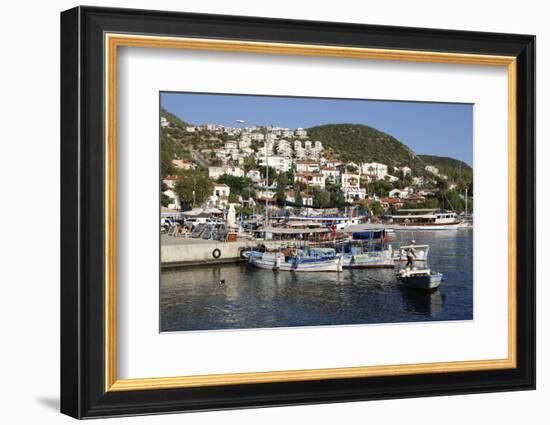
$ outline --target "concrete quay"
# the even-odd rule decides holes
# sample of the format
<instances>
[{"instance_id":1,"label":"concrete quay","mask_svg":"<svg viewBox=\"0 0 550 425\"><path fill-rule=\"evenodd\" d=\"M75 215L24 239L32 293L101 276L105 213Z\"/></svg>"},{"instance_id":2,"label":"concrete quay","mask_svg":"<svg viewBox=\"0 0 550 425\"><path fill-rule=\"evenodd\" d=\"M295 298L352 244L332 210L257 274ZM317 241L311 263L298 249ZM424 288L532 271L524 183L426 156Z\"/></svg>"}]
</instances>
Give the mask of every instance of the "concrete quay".
<instances>
[{"instance_id":1,"label":"concrete quay","mask_svg":"<svg viewBox=\"0 0 550 425\"><path fill-rule=\"evenodd\" d=\"M206 240L189 238L184 238L162 235L161 238L161 268L165 269L189 266L206 265L228 263L244 261L241 257L241 251L246 248L253 248L262 243L269 248L275 248L286 243L277 241L247 240L238 240L234 242L223 242Z\"/></svg>"}]
</instances>

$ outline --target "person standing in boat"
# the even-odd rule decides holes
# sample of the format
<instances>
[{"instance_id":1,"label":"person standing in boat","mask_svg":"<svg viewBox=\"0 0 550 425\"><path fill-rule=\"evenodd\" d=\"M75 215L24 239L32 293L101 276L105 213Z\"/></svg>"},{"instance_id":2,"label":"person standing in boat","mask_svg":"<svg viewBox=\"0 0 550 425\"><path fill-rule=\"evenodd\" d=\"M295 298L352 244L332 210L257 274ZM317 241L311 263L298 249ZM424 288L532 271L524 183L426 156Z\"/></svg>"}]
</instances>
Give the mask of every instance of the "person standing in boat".
<instances>
[{"instance_id":1,"label":"person standing in boat","mask_svg":"<svg viewBox=\"0 0 550 425\"><path fill-rule=\"evenodd\" d=\"M407 267L412 270L413 266L414 260L417 257L416 252L414 248L415 242L415 240L412 240L409 247L408 246L407 255L407 260L406 269Z\"/></svg>"}]
</instances>

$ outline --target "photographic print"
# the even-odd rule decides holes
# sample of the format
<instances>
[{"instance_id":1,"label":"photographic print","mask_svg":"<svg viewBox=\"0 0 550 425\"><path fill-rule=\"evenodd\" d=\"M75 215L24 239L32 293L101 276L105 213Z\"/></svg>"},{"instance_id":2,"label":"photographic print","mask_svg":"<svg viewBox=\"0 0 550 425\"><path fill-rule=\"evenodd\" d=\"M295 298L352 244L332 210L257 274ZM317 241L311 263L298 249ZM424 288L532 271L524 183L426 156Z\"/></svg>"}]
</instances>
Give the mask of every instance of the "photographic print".
<instances>
[{"instance_id":1,"label":"photographic print","mask_svg":"<svg viewBox=\"0 0 550 425\"><path fill-rule=\"evenodd\" d=\"M473 320L473 104L468 104L174 92L160 92L159 121L160 149L160 332L218 330L466 320Z\"/></svg>"}]
</instances>

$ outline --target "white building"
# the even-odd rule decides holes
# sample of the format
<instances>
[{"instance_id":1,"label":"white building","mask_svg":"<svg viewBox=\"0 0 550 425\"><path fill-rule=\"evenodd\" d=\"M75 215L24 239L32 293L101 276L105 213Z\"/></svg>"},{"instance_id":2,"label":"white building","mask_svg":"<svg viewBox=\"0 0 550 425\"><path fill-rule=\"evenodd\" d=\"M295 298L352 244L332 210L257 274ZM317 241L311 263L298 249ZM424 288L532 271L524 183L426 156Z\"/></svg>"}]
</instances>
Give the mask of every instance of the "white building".
<instances>
[{"instance_id":1,"label":"white building","mask_svg":"<svg viewBox=\"0 0 550 425\"><path fill-rule=\"evenodd\" d=\"M187 128L186 126L186 132L191 133L195 133L197 131L196 127L192 126L188 126Z\"/></svg>"},{"instance_id":2,"label":"white building","mask_svg":"<svg viewBox=\"0 0 550 425\"><path fill-rule=\"evenodd\" d=\"M216 180L221 176L225 174L230 175L236 177L244 177L244 171L241 167L223 166L212 166L208 168L209 177Z\"/></svg>"},{"instance_id":3,"label":"white building","mask_svg":"<svg viewBox=\"0 0 550 425\"><path fill-rule=\"evenodd\" d=\"M306 160L298 160L296 161L295 162L296 166L296 170L298 173L309 172L313 173L315 172L319 172L320 168L320 164L316 161Z\"/></svg>"},{"instance_id":4,"label":"white building","mask_svg":"<svg viewBox=\"0 0 550 425\"><path fill-rule=\"evenodd\" d=\"M364 163L361 170L363 174L366 174L372 176L377 180L383 179L388 173L388 166L381 163L373 162L371 163Z\"/></svg>"},{"instance_id":5,"label":"white building","mask_svg":"<svg viewBox=\"0 0 550 425\"><path fill-rule=\"evenodd\" d=\"M176 192L172 189L168 189L163 192L163 194L171 199L167 207L168 208L174 210L180 211L181 209L181 202L179 197Z\"/></svg>"},{"instance_id":6,"label":"white building","mask_svg":"<svg viewBox=\"0 0 550 425\"><path fill-rule=\"evenodd\" d=\"M254 141L263 141L265 137L263 133L257 132L250 134L250 139Z\"/></svg>"},{"instance_id":7,"label":"white building","mask_svg":"<svg viewBox=\"0 0 550 425\"><path fill-rule=\"evenodd\" d=\"M400 189L394 189L389 192L389 197L392 198L398 197L399 198L405 198L412 194L413 192L412 188L406 187L408 188Z\"/></svg>"},{"instance_id":8,"label":"white building","mask_svg":"<svg viewBox=\"0 0 550 425\"><path fill-rule=\"evenodd\" d=\"M343 166L343 162L338 160L332 159L327 159L323 162L326 167L330 167L339 168Z\"/></svg>"},{"instance_id":9,"label":"white building","mask_svg":"<svg viewBox=\"0 0 550 425\"><path fill-rule=\"evenodd\" d=\"M357 188L357 190L360 186L360 176L359 174L347 173L343 173L341 176L341 186L343 189L352 188Z\"/></svg>"},{"instance_id":10,"label":"white building","mask_svg":"<svg viewBox=\"0 0 550 425\"><path fill-rule=\"evenodd\" d=\"M336 184L340 182L340 170L334 167L325 167L320 170L325 176L326 181L330 181L331 183Z\"/></svg>"},{"instance_id":11,"label":"white building","mask_svg":"<svg viewBox=\"0 0 550 425\"><path fill-rule=\"evenodd\" d=\"M427 165L426 167L425 165L425 170L437 176L439 176L439 169L436 167L431 165Z\"/></svg>"},{"instance_id":12,"label":"white building","mask_svg":"<svg viewBox=\"0 0 550 425\"><path fill-rule=\"evenodd\" d=\"M360 175L352 173L343 173L341 176L341 189L347 202L352 202L357 200L361 200L365 199L366 195L366 189L360 187Z\"/></svg>"},{"instance_id":13,"label":"white building","mask_svg":"<svg viewBox=\"0 0 550 425\"><path fill-rule=\"evenodd\" d=\"M174 159L173 161L172 159L172 163L176 168L180 169L185 170L195 169L197 167L196 166L193 162L185 160L178 159Z\"/></svg>"},{"instance_id":14,"label":"white building","mask_svg":"<svg viewBox=\"0 0 550 425\"><path fill-rule=\"evenodd\" d=\"M225 149L228 150L234 149L238 149L238 143L235 141L227 141L224 146Z\"/></svg>"},{"instance_id":15,"label":"white building","mask_svg":"<svg viewBox=\"0 0 550 425\"><path fill-rule=\"evenodd\" d=\"M301 192L300 194L302 199L302 205L311 206L313 206L313 197L312 195ZM294 191L289 191L285 193L285 198L287 202L294 203L296 202L296 196Z\"/></svg>"},{"instance_id":16,"label":"white building","mask_svg":"<svg viewBox=\"0 0 550 425\"><path fill-rule=\"evenodd\" d=\"M424 176L419 176L421 177L414 177L412 178L413 184L417 186L422 187L430 183L432 180Z\"/></svg>"},{"instance_id":17,"label":"white building","mask_svg":"<svg viewBox=\"0 0 550 425\"><path fill-rule=\"evenodd\" d=\"M268 165L268 166L273 168L279 172L287 172L290 170L292 162L290 158L285 157L281 156L268 156L267 161L265 156L258 153L257 158L259 165L264 166Z\"/></svg>"},{"instance_id":18,"label":"white building","mask_svg":"<svg viewBox=\"0 0 550 425\"><path fill-rule=\"evenodd\" d=\"M213 194L211 198L214 204L221 206L227 204L230 192L230 188L228 185L224 184L215 184L213 190Z\"/></svg>"},{"instance_id":19,"label":"white building","mask_svg":"<svg viewBox=\"0 0 550 425\"><path fill-rule=\"evenodd\" d=\"M301 147L297 148L295 148L295 151L294 151L296 159L301 160L307 158L307 150Z\"/></svg>"},{"instance_id":20,"label":"white building","mask_svg":"<svg viewBox=\"0 0 550 425\"><path fill-rule=\"evenodd\" d=\"M256 198L259 204L266 201L269 202L274 202L276 199L276 191L268 188L269 189L257 189L256 192Z\"/></svg>"},{"instance_id":21,"label":"white building","mask_svg":"<svg viewBox=\"0 0 550 425\"><path fill-rule=\"evenodd\" d=\"M281 136L284 138L289 138L293 137L293 131L287 128L282 130Z\"/></svg>"},{"instance_id":22,"label":"white building","mask_svg":"<svg viewBox=\"0 0 550 425\"><path fill-rule=\"evenodd\" d=\"M411 174L411 168L407 166L402 166L404 167L395 167L395 168L396 171L400 171L403 175L404 176L410 176Z\"/></svg>"},{"instance_id":23,"label":"white building","mask_svg":"<svg viewBox=\"0 0 550 425\"><path fill-rule=\"evenodd\" d=\"M168 188L173 189L175 188L177 179L175 176L168 176L163 179L163 182Z\"/></svg>"},{"instance_id":24,"label":"white building","mask_svg":"<svg viewBox=\"0 0 550 425\"><path fill-rule=\"evenodd\" d=\"M391 182L395 182L399 180L399 178L395 176L388 174L384 177L384 178Z\"/></svg>"},{"instance_id":25,"label":"white building","mask_svg":"<svg viewBox=\"0 0 550 425\"><path fill-rule=\"evenodd\" d=\"M284 156L289 158L292 157L293 151L291 145L287 140L281 139L278 143L277 147L277 151L280 156Z\"/></svg>"},{"instance_id":26,"label":"white building","mask_svg":"<svg viewBox=\"0 0 550 425\"><path fill-rule=\"evenodd\" d=\"M309 172L297 172L294 177L294 181L301 183L308 186L313 186L321 188L325 188L325 175L321 173Z\"/></svg>"},{"instance_id":27,"label":"white building","mask_svg":"<svg viewBox=\"0 0 550 425\"><path fill-rule=\"evenodd\" d=\"M297 128L294 133L296 137L303 138L307 137L307 131L301 128Z\"/></svg>"},{"instance_id":28,"label":"white building","mask_svg":"<svg viewBox=\"0 0 550 425\"><path fill-rule=\"evenodd\" d=\"M160 119L160 123L161 127L168 127L170 124L168 120L164 117L161 117Z\"/></svg>"},{"instance_id":29,"label":"white building","mask_svg":"<svg viewBox=\"0 0 550 425\"><path fill-rule=\"evenodd\" d=\"M252 169L247 172L246 177L250 178L253 182L258 182L262 179L260 171L256 169Z\"/></svg>"}]
</instances>

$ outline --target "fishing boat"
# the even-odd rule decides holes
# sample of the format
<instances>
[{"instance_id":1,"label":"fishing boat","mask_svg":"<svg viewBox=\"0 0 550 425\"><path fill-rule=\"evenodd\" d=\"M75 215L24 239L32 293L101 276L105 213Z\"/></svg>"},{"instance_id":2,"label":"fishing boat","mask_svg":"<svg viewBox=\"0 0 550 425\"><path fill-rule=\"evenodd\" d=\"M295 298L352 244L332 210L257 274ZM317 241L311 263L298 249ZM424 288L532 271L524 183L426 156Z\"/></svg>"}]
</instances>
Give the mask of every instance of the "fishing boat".
<instances>
[{"instance_id":1,"label":"fishing boat","mask_svg":"<svg viewBox=\"0 0 550 425\"><path fill-rule=\"evenodd\" d=\"M250 251L246 254L249 264L262 269L268 269L282 271L307 272L340 272L343 268L343 260L342 256L336 253L334 249L326 248L310 248L300 249L288 248L277 251Z\"/></svg>"},{"instance_id":2,"label":"fishing boat","mask_svg":"<svg viewBox=\"0 0 550 425\"><path fill-rule=\"evenodd\" d=\"M421 230L425 231L440 230L456 230L466 226L458 218L456 213L449 211L439 211L435 209L402 209L397 211L397 214L390 216L391 225L394 230Z\"/></svg>"},{"instance_id":3,"label":"fishing boat","mask_svg":"<svg viewBox=\"0 0 550 425\"><path fill-rule=\"evenodd\" d=\"M388 238L388 234L385 229L374 229L372 230L352 233L352 239L341 246L342 255L345 268L393 268L395 264L393 258L393 250L391 244L387 244Z\"/></svg>"},{"instance_id":4,"label":"fishing boat","mask_svg":"<svg viewBox=\"0 0 550 425\"><path fill-rule=\"evenodd\" d=\"M346 268L393 268L395 264L392 255L392 249L390 244L386 249L366 251L361 249L356 251L353 246L350 253L343 254L344 264L342 265Z\"/></svg>"},{"instance_id":5,"label":"fishing boat","mask_svg":"<svg viewBox=\"0 0 550 425\"><path fill-rule=\"evenodd\" d=\"M399 271L398 275L398 279L407 287L416 289L431 290L438 288L442 280L442 274L435 272L428 268L420 269L415 268L411 269L406 268Z\"/></svg>"}]
</instances>

